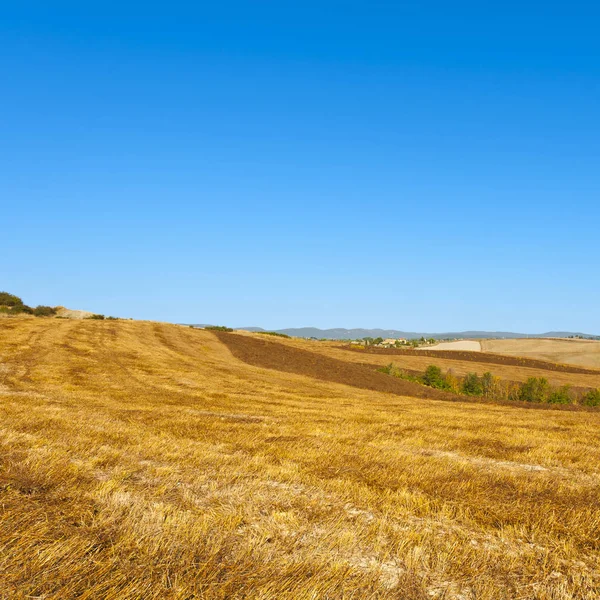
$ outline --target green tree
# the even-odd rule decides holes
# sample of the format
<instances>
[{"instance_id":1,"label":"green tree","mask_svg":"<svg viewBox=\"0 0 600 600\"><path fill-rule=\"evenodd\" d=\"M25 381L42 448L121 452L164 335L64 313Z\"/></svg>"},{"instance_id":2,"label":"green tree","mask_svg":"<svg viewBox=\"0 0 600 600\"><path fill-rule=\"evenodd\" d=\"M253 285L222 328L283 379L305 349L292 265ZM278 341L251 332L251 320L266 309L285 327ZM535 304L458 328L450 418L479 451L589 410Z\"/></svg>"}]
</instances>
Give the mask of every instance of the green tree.
<instances>
[{"instance_id":1,"label":"green tree","mask_svg":"<svg viewBox=\"0 0 600 600\"><path fill-rule=\"evenodd\" d=\"M600 389L593 389L586 393L583 397L581 401L583 405L588 406L594 407L596 406L600 406Z\"/></svg>"},{"instance_id":2,"label":"green tree","mask_svg":"<svg viewBox=\"0 0 600 600\"><path fill-rule=\"evenodd\" d=\"M481 380L476 373L470 373L465 376L462 383L461 390L463 394L474 396L479 396L483 395L483 385Z\"/></svg>"},{"instance_id":3,"label":"green tree","mask_svg":"<svg viewBox=\"0 0 600 600\"><path fill-rule=\"evenodd\" d=\"M440 389L449 389L450 387L443 374L440 368L434 365L427 366L427 368L423 377L423 383L428 386Z\"/></svg>"},{"instance_id":4,"label":"green tree","mask_svg":"<svg viewBox=\"0 0 600 600\"><path fill-rule=\"evenodd\" d=\"M572 397L569 384L553 390L550 394L547 399L548 403L559 404L570 404L572 401Z\"/></svg>"},{"instance_id":5,"label":"green tree","mask_svg":"<svg viewBox=\"0 0 600 600\"><path fill-rule=\"evenodd\" d=\"M7 306L11 307L18 306L22 306L23 302L21 298L7 292L0 292L0 306Z\"/></svg>"},{"instance_id":6,"label":"green tree","mask_svg":"<svg viewBox=\"0 0 600 600\"><path fill-rule=\"evenodd\" d=\"M33 311L33 315L40 317L47 317L56 315L56 308L48 306L38 305Z\"/></svg>"},{"instance_id":7,"label":"green tree","mask_svg":"<svg viewBox=\"0 0 600 600\"><path fill-rule=\"evenodd\" d=\"M540 378L530 377L521 387L519 394L519 399L528 402L546 402L550 395L550 386L547 380L542 377Z\"/></svg>"},{"instance_id":8,"label":"green tree","mask_svg":"<svg viewBox=\"0 0 600 600\"><path fill-rule=\"evenodd\" d=\"M481 381L483 393L483 395L488 396L488 397L492 395L494 391L495 385L494 378L491 372L487 372L482 375Z\"/></svg>"}]
</instances>

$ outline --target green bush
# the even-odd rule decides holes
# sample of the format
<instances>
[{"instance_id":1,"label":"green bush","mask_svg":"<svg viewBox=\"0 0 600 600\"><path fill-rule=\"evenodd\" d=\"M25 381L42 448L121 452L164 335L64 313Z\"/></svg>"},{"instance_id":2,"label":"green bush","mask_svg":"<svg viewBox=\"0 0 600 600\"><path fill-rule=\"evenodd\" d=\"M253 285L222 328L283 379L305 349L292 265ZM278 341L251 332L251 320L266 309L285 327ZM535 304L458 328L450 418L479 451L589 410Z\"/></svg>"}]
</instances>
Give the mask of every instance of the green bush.
<instances>
[{"instance_id":1,"label":"green bush","mask_svg":"<svg viewBox=\"0 0 600 600\"><path fill-rule=\"evenodd\" d=\"M34 310L25 305L19 305L11 307L5 306L0 305L0 313L13 315L22 314L20 313L32 314Z\"/></svg>"},{"instance_id":2,"label":"green bush","mask_svg":"<svg viewBox=\"0 0 600 600\"><path fill-rule=\"evenodd\" d=\"M469 373L464 377L461 388L462 393L466 395L477 396L483 395L484 391L483 384L479 376L475 373Z\"/></svg>"},{"instance_id":3,"label":"green bush","mask_svg":"<svg viewBox=\"0 0 600 600\"><path fill-rule=\"evenodd\" d=\"M86 319L99 320L103 320L105 319L105 315L101 314L93 314L90 316L85 318L88 318Z\"/></svg>"},{"instance_id":4,"label":"green bush","mask_svg":"<svg viewBox=\"0 0 600 600\"><path fill-rule=\"evenodd\" d=\"M0 292L0 306L15 307L24 306L22 299L14 295L7 292Z\"/></svg>"},{"instance_id":5,"label":"green bush","mask_svg":"<svg viewBox=\"0 0 600 600\"><path fill-rule=\"evenodd\" d=\"M38 305L33 311L34 316L39 317L50 317L56 315L56 308L48 306Z\"/></svg>"},{"instance_id":6,"label":"green bush","mask_svg":"<svg viewBox=\"0 0 600 600\"><path fill-rule=\"evenodd\" d=\"M422 379L415 375L407 372L391 363L378 369L378 371L395 377L419 383L422 383Z\"/></svg>"},{"instance_id":7,"label":"green bush","mask_svg":"<svg viewBox=\"0 0 600 600\"><path fill-rule=\"evenodd\" d=\"M487 396L491 396L493 394L495 386L494 377L491 372L487 372L482 375L481 380L483 395Z\"/></svg>"},{"instance_id":8,"label":"green bush","mask_svg":"<svg viewBox=\"0 0 600 600\"><path fill-rule=\"evenodd\" d=\"M539 378L531 377L521 386L519 393L519 399L528 402L545 402L549 399L550 393L550 386L547 380L543 377Z\"/></svg>"},{"instance_id":9,"label":"green bush","mask_svg":"<svg viewBox=\"0 0 600 600\"><path fill-rule=\"evenodd\" d=\"M568 404L572 403L573 398L572 397L571 390L569 384L561 387L553 389L548 398L548 403L557 404Z\"/></svg>"},{"instance_id":10,"label":"green bush","mask_svg":"<svg viewBox=\"0 0 600 600\"><path fill-rule=\"evenodd\" d=\"M434 365L427 366L427 368L423 377L423 383L428 386L440 389L449 389L450 387L443 374L440 368Z\"/></svg>"},{"instance_id":11,"label":"green bush","mask_svg":"<svg viewBox=\"0 0 600 600\"><path fill-rule=\"evenodd\" d=\"M204 327L204 329L209 330L219 331L232 332L233 330L234 329L224 326L208 325Z\"/></svg>"},{"instance_id":12,"label":"green bush","mask_svg":"<svg viewBox=\"0 0 600 600\"><path fill-rule=\"evenodd\" d=\"M600 406L600 389L593 389L586 393L583 397L581 401L583 405L593 407Z\"/></svg>"}]
</instances>

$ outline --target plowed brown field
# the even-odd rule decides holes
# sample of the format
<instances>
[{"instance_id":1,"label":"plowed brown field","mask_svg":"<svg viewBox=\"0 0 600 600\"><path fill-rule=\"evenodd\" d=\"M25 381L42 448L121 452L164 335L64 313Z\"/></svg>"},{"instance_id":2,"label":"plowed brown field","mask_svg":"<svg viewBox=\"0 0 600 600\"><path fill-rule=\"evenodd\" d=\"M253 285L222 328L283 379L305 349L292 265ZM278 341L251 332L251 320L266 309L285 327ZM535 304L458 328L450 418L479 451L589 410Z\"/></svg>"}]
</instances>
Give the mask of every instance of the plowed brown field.
<instances>
[{"instance_id":1,"label":"plowed brown field","mask_svg":"<svg viewBox=\"0 0 600 600\"><path fill-rule=\"evenodd\" d=\"M432 358L438 358L461 361L468 361L478 363L524 367L566 373L600 375L600 370L589 368L518 356L498 354L486 352L475 352L455 350L423 350L388 348L368 347L364 349L358 349L350 345L340 346L346 350L368 354L373 354L389 356L426 356Z\"/></svg>"},{"instance_id":2,"label":"plowed brown field","mask_svg":"<svg viewBox=\"0 0 600 600\"><path fill-rule=\"evenodd\" d=\"M253 337L215 331L216 336L225 344L236 358L253 365L285 372L309 376L320 380L349 385L364 389L397 394L397 395L444 400L466 400L457 395L424 386L413 382L392 377L377 371L378 364L359 364L328 357L318 353L296 348L271 340L258 339Z\"/></svg>"}]
</instances>

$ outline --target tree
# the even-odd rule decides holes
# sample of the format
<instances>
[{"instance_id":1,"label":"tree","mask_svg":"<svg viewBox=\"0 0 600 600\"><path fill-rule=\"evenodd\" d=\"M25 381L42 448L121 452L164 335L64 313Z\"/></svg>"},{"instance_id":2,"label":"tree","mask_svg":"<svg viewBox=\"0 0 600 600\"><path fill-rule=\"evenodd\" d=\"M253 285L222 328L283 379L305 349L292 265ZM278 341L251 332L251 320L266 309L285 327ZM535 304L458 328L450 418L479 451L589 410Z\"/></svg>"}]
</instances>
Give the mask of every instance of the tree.
<instances>
[{"instance_id":1,"label":"tree","mask_svg":"<svg viewBox=\"0 0 600 600\"><path fill-rule=\"evenodd\" d=\"M0 306L15 307L20 307L24 305L22 299L14 295L7 292L0 292Z\"/></svg>"},{"instance_id":2,"label":"tree","mask_svg":"<svg viewBox=\"0 0 600 600\"><path fill-rule=\"evenodd\" d=\"M600 389L593 389L586 393L583 397L581 401L583 405L588 406L594 407L596 406L600 406Z\"/></svg>"},{"instance_id":3,"label":"tree","mask_svg":"<svg viewBox=\"0 0 600 600\"><path fill-rule=\"evenodd\" d=\"M483 395L483 386L482 382L479 377L476 373L470 373L465 376L462 385L462 393L468 395L475 396L479 396Z\"/></svg>"},{"instance_id":4,"label":"tree","mask_svg":"<svg viewBox=\"0 0 600 600\"><path fill-rule=\"evenodd\" d=\"M520 400L528 402L546 402L550 395L550 386L547 380L542 377L540 378L530 377L521 387L519 395Z\"/></svg>"},{"instance_id":5,"label":"tree","mask_svg":"<svg viewBox=\"0 0 600 600\"><path fill-rule=\"evenodd\" d=\"M56 308L48 306L38 305L33 311L33 315L40 317L47 317L56 315Z\"/></svg>"},{"instance_id":6,"label":"tree","mask_svg":"<svg viewBox=\"0 0 600 600\"><path fill-rule=\"evenodd\" d=\"M435 365L431 365L427 367L427 368L423 377L423 383L428 386L440 389L449 389L449 385L442 373L441 369Z\"/></svg>"},{"instance_id":7,"label":"tree","mask_svg":"<svg viewBox=\"0 0 600 600\"><path fill-rule=\"evenodd\" d=\"M444 378L449 390L455 393L460 393L461 385L458 377L454 373L452 369L449 369L446 374Z\"/></svg>"},{"instance_id":8,"label":"tree","mask_svg":"<svg viewBox=\"0 0 600 600\"><path fill-rule=\"evenodd\" d=\"M489 397L493 395L495 387L495 382L494 377L491 372L487 372L482 375L481 381L483 394L483 396Z\"/></svg>"},{"instance_id":9,"label":"tree","mask_svg":"<svg viewBox=\"0 0 600 600\"><path fill-rule=\"evenodd\" d=\"M572 398L569 385L565 385L552 391L547 399L548 403L559 404L569 404L572 402Z\"/></svg>"}]
</instances>

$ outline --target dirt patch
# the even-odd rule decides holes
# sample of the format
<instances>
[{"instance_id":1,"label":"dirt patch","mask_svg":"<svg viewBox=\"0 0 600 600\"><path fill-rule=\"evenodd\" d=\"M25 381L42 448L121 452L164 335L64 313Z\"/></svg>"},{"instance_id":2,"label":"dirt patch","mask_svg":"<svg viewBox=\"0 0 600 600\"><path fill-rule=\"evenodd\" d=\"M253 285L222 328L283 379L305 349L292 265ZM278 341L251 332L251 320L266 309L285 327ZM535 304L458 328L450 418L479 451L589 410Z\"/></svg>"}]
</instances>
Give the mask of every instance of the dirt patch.
<instances>
[{"instance_id":1,"label":"dirt patch","mask_svg":"<svg viewBox=\"0 0 600 600\"><path fill-rule=\"evenodd\" d=\"M348 385L359 388L405 396L443 400L464 401L463 397L377 372L377 365L366 365L347 362L275 342L223 332L213 332L229 349L236 358L255 366L308 376L320 380Z\"/></svg>"},{"instance_id":2,"label":"dirt patch","mask_svg":"<svg viewBox=\"0 0 600 600\"><path fill-rule=\"evenodd\" d=\"M589 374L596 375L600 374L600 370L550 362L536 359L503 355L483 352L475 352L456 350L424 350L370 347L358 349L348 345L338 347L344 350L369 354L375 354L395 356L425 356L462 361L470 361L479 363L494 364L510 366L527 367L551 371L578 374Z\"/></svg>"}]
</instances>

